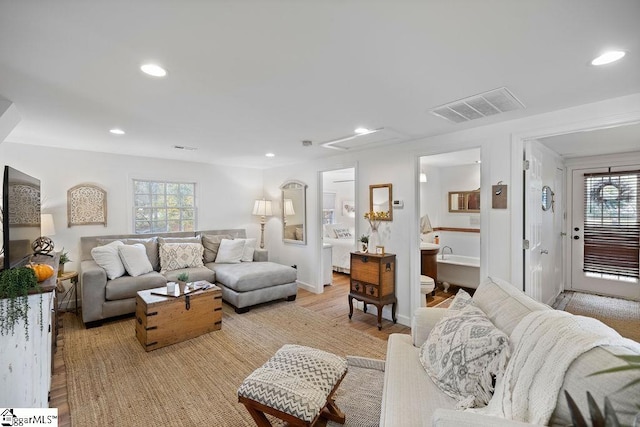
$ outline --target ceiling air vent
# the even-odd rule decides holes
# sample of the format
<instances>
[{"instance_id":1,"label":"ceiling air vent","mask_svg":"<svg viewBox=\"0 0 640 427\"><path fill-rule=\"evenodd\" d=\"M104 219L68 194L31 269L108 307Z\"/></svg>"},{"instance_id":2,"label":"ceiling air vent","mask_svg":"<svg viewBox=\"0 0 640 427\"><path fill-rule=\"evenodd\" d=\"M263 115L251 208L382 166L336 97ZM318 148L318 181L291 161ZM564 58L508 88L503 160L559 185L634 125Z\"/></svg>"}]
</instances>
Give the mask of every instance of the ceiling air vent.
<instances>
[{"instance_id":1,"label":"ceiling air vent","mask_svg":"<svg viewBox=\"0 0 640 427\"><path fill-rule=\"evenodd\" d=\"M509 111L527 108L505 87L503 87L480 94L456 101L434 108L430 112L435 115L455 123L459 123L481 118Z\"/></svg>"}]
</instances>

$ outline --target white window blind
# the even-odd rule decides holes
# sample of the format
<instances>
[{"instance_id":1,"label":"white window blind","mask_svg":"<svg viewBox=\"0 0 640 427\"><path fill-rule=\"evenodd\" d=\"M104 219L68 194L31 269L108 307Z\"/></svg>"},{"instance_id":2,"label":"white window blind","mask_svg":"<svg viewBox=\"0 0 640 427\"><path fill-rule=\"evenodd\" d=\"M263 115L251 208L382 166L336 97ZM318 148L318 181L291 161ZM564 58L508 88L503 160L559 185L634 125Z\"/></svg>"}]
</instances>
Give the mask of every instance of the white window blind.
<instances>
[{"instance_id":1,"label":"white window blind","mask_svg":"<svg viewBox=\"0 0 640 427\"><path fill-rule=\"evenodd\" d=\"M639 202L638 197L640 185L640 171L627 171L590 174L585 174L584 201L585 210L584 225L584 272L597 273L635 278L639 278L640 250L640 222L638 214Z\"/></svg>"}]
</instances>

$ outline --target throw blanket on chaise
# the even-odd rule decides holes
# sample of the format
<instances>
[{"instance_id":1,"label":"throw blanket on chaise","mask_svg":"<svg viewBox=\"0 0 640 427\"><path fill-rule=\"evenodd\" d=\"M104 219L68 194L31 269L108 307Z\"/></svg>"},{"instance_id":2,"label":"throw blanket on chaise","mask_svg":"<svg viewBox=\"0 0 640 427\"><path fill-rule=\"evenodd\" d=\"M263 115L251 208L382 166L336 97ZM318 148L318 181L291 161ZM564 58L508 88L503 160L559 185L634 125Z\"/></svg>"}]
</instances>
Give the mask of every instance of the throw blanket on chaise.
<instances>
[{"instance_id":1,"label":"throw blanket on chaise","mask_svg":"<svg viewBox=\"0 0 640 427\"><path fill-rule=\"evenodd\" d=\"M498 379L493 397L485 408L469 409L471 411L530 423L547 425L554 410L567 370L573 361L583 353L597 346L606 345L617 345L640 351L640 344L622 337L614 330L594 319L570 314L562 311L539 310L531 313L524 317L514 330L511 336L512 355L503 377Z\"/></svg>"}]
</instances>

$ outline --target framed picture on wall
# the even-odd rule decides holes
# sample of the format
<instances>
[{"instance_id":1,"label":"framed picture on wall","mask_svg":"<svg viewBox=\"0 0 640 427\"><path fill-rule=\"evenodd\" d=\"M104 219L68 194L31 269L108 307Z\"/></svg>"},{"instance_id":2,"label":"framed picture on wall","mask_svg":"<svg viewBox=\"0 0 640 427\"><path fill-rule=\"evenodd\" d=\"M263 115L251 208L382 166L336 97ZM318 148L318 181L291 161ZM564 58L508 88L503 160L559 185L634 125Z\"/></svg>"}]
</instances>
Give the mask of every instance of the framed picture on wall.
<instances>
[{"instance_id":1,"label":"framed picture on wall","mask_svg":"<svg viewBox=\"0 0 640 427\"><path fill-rule=\"evenodd\" d=\"M342 203L342 215L348 217L355 217L355 202L350 200L344 200Z\"/></svg>"}]
</instances>

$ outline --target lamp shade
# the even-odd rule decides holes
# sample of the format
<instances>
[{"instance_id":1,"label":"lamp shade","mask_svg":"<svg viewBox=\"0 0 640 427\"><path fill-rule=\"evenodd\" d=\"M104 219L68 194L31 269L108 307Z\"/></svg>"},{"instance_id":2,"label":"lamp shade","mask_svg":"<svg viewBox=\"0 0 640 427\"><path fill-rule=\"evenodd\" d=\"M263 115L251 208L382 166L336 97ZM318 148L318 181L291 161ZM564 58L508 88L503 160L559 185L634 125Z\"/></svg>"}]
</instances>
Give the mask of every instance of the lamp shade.
<instances>
[{"instance_id":1,"label":"lamp shade","mask_svg":"<svg viewBox=\"0 0 640 427\"><path fill-rule=\"evenodd\" d=\"M55 228L52 214L41 214L41 236L51 236L55 235Z\"/></svg>"},{"instance_id":2,"label":"lamp shade","mask_svg":"<svg viewBox=\"0 0 640 427\"><path fill-rule=\"evenodd\" d=\"M260 200L255 200L252 214L259 216L269 216L273 215L272 212L272 202L269 200L262 199Z\"/></svg>"},{"instance_id":3,"label":"lamp shade","mask_svg":"<svg viewBox=\"0 0 640 427\"><path fill-rule=\"evenodd\" d=\"M284 215L287 216L295 215L295 211L293 205L292 199L284 199Z\"/></svg>"}]
</instances>

